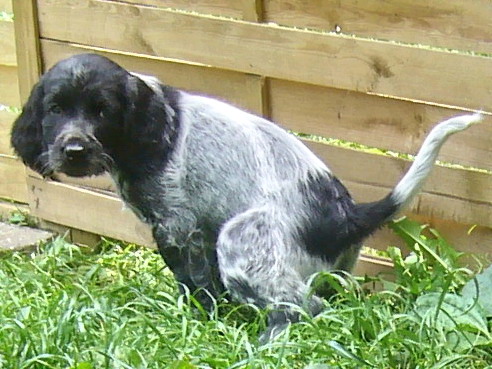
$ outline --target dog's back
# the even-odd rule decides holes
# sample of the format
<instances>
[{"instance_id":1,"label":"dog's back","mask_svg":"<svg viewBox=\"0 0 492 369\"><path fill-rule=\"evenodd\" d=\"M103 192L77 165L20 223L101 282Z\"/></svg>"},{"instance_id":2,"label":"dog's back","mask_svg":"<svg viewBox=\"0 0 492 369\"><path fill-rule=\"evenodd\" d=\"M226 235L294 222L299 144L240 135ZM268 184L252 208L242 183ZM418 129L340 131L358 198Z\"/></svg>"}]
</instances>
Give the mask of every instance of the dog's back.
<instances>
[{"instance_id":1,"label":"dog's back","mask_svg":"<svg viewBox=\"0 0 492 369\"><path fill-rule=\"evenodd\" d=\"M173 180L180 178L180 184L200 216L216 219L218 226L236 214L241 212L252 206L269 203L289 209L289 212L302 211L305 192L299 191L301 186L314 176L329 175L329 169L296 138L268 121L216 100L194 95L183 93L181 101L182 129L169 171Z\"/></svg>"}]
</instances>

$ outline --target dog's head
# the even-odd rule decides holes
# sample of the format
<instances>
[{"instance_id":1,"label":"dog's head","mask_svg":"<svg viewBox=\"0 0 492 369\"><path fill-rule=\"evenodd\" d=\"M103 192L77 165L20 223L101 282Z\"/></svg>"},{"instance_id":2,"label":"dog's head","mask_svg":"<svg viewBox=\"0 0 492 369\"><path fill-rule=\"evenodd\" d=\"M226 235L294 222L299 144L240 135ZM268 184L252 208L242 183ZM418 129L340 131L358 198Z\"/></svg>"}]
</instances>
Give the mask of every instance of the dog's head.
<instances>
[{"instance_id":1,"label":"dog's head","mask_svg":"<svg viewBox=\"0 0 492 369\"><path fill-rule=\"evenodd\" d=\"M110 169L116 157L129 153L137 146L145 146L142 140L154 142L161 132L151 132L158 127L154 123L155 117L149 121L145 115L151 106L159 105L153 101L157 91L139 78L108 59L95 54L82 54L60 61L44 75L33 89L29 98L12 129L11 142L15 151L27 165L44 176L48 176L55 172L60 172L72 176L88 176L100 174ZM164 105L161 110L165 111Z\"/></svg>"}]
</instances>

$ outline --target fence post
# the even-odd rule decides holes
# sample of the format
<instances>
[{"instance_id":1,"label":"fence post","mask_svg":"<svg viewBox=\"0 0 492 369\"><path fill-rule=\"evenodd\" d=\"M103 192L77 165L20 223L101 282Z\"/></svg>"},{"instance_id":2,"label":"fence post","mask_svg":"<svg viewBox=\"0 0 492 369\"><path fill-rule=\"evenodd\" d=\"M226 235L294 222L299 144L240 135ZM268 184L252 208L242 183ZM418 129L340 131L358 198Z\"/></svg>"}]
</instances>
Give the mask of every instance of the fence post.
<instances>
[{"instance_id":1,"label":"fence post","mask_svg":"<svg viewBox=\"0 0 492 369\"><path fill-rule=\"evenodd\" d=\"M262 22L264 17L263 18L264 13L263 8L263 0L242 0L243 10L243 20L247 21L256 22Z\"/></svg>"},{"instance_id":2,"label":"fence post","mask_svg":"<svg viewBox=\"0 0 492 369\"><path fill-rule=\"evenodd\" d=\"M39 78L42 70L40 53L37 8L35 0L13 1L14 21L18 70L22 71L19 75L19 90L22 103L26 101L32 88Z\"/></svg>"}]
</instances>

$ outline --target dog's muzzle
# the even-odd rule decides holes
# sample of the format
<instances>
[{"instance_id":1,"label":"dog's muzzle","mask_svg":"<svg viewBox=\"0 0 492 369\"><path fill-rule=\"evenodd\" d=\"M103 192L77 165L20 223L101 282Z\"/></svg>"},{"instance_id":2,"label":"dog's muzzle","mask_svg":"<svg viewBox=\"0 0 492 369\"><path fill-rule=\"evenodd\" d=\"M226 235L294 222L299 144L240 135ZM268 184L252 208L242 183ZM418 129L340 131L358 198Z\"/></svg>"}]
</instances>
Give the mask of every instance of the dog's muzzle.
<instances>
[{"instance_id":1,"label":"dog's muzzle","mask_svg":"<svg viewBox=\"0 0 492 369\"><path fill-rule=\"evenodd\" d=\"M54 143L50 148L50 167L56 172L60 172L70 176L79 177L98 175L108 170L110 165L110 159L103 151L102 146L98 140L92 135L92 132L88 132L74 124L70 124L56 138Z\"/></svg>"}]
</instances>

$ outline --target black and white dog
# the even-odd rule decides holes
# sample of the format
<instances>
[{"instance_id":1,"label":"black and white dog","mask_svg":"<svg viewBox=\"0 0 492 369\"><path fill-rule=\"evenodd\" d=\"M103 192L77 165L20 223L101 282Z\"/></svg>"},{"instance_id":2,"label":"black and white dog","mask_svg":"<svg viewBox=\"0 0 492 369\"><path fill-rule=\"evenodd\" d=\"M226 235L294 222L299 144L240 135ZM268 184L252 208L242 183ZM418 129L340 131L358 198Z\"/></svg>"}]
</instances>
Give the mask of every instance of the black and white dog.
<instances>
[{"instance_id":1,"label":"black and white dog","mask_svg":"<svg viewBox=\"0 0 492 369\"><path fill-rule=\"evenodd\" d=\"M271 122L214 99L187 93L162 84L156 79L133 74L106 58L93 54L82 54L61 61L46 73L34 88L12 130L12 145L25 164L46 177L58 172L77 177L97 175L107 171L111 174L125 203L145 222L150 225L162 256L180 283L193 291L207 291L196 296L206 305L210 302L206 296L216 297L226 290L239 301L253 303L260 307L272 307L268 328L263 337L264 342L299 317L288 305L302 305L315 315L323 307L319 297L308 295L307 280L313 273L330 270L351 270L358 256L362 241L403 208L419 190L432 167L441 146L449 136L481 120L480 115L464 115L442 122L431 131L409 171L388 196L377 202L356 204L342 184L319 159L298 140Z\"/></svg>"}]
</instances>

